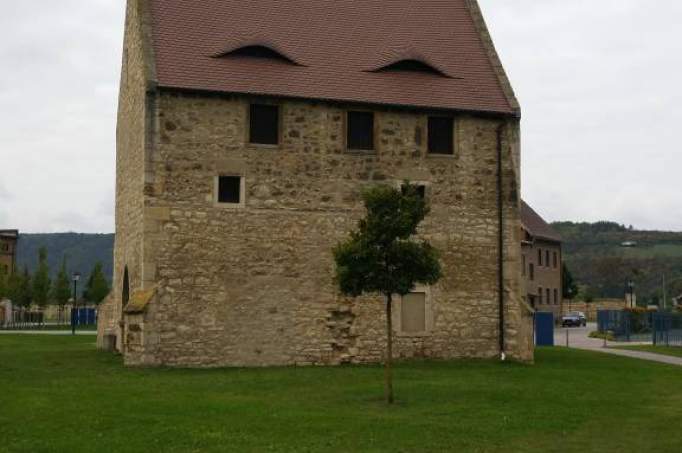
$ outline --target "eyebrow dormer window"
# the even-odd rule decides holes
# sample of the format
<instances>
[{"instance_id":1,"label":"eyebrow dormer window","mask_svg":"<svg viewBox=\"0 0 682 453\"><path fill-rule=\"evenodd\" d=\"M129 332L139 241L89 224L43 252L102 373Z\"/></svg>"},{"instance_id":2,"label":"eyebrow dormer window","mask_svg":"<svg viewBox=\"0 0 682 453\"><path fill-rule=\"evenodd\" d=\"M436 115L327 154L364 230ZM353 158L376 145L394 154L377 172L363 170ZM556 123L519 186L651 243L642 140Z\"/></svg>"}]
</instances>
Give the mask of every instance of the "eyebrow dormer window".
<instances>
[{"instance_id":1,"label":"eyebrow dormer window","mask_svg":"<svg viewBox=\"0 0 682 453\"><path fill-rule=\"evenodd\" d=\"M249 45L245 46L239 47L226 51L214 55L214 58L243 58L280 61L291 64L298 65L298 63L282 53L272 48L261 45Z\"/></svg>"},{"instance_id":2,"label":"eyebrow dormer window","mask_svg":"<svg viewBox=\"0 0 682 453\"><path fill-rule=\"evenodd\" d=\"M413 59L404 59L379 68L372 72L404 72L423 73L435 75L443 77L449 77L447 74L431 65L422 61Z\"/></svg>"}]
</instances>

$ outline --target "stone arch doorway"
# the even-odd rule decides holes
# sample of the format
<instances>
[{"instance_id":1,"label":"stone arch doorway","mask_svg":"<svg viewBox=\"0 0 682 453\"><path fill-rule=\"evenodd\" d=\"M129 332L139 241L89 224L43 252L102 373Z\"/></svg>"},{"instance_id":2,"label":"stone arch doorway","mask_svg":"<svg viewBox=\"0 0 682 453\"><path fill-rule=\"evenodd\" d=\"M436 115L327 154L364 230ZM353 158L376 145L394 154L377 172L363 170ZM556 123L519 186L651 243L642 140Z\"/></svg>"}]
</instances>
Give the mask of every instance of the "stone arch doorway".
<instances>
[{"instance_id":1,"label":"stone arch doorway","mask_svg":"<svg viewBox=\"0 0 682 453\"><path fill-rule=\"evenodd\" d=\"M118 348L119 352L123 353L125 345L125 315L124 310L129 301L130 295L130 290L129 273L128 268L126 265L124 269L121 298L120 303L120 319L119 323L120 327L120 340Z\"/></svg>"},{"instance_id":2,"label":"stone arch doorway","mask_svg":"<svg viewBox=\"0 0 682 453\"><path fill-rule=\"evenodd\" d=\"M122 294L121 303L121 313L123 313L123 309L129 301L130 293L129 274L127 265L124 269L123 282Z\"/></svg>"}]
</instances>

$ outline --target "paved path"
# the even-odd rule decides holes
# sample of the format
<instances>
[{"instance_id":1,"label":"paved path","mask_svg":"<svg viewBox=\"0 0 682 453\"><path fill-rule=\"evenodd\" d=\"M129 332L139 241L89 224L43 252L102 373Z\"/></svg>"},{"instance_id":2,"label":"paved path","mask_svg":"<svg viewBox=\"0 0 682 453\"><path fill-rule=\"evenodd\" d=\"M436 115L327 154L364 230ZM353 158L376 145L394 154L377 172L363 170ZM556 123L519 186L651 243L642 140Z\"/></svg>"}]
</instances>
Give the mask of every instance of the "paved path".
<instances>
[{"instance_id":1,"label":"paved path","mask_svg":"<svg viewBox=\"0 0 682 453\"><path fill-rule=\"evenodd\" d=\"M559 328L555 329L555 345L566 347L566 334L568 331L568 343L569 347L579 349L605 353L627 357L653 361L680 366L682 366L682 358L669 356L647 352L616 349L610 347L604 348L604 339L589 338L589 333L598 329L595 323L589 323L587 327L575 328ZM652 343L616 343L616 345L646 345ZM615 342L607 342L607 346L613 346Z\"/></svg>"},{"instance_id":2,"label":"paved path","mask_svg":"<svg viewBox=\"0 0 682 453\"><path fill-rule=\"evenodd\" d=\"M72 335L71 330L0 330L0 335ZM75 335L95 335L98 333L95 331L82 331L77 330Z\"/></svg>"}]
</instances>

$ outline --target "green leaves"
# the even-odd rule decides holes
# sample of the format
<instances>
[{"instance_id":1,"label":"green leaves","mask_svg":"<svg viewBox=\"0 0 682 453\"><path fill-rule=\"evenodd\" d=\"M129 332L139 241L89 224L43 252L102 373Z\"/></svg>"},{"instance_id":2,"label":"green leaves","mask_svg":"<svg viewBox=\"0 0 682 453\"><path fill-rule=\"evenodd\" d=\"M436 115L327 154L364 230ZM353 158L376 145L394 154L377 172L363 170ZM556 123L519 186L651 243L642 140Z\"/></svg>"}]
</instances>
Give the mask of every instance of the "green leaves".
<instances>
[{"instance_id":1,"label":"green leaves","mask_svg":"<svg viewBox=\"0 0 682 453\"><path fill-rule=\"evenodd\" d=\"M98 305L104 300L110 291L108 283L103 272L103 266L101 262L97 262L94 267L87 282L85 292L83 297L87 300Z\"/></svg>"},{"instance_id":2,"label":"green leaves","mask_svg":"<svg viewBox=\"0 0 682 453\"><path fill-rule=\"evenodd\" d=\"M349 239L335 247L333 253L337 265L336 278L342 293L355 297L365 293L396 294L404 295L410 292L416 284L434 284L441 278L441 269L437 251L429 243L411 241L410 237L416 234L417 228L428 212L428 208L424 200L420 197L416 187L406 182L402 191L385 185L373 187L364 192L363 197L367 211L366 217L359 222L358 230L352 232Z\"/></svg>"}]
</instances>

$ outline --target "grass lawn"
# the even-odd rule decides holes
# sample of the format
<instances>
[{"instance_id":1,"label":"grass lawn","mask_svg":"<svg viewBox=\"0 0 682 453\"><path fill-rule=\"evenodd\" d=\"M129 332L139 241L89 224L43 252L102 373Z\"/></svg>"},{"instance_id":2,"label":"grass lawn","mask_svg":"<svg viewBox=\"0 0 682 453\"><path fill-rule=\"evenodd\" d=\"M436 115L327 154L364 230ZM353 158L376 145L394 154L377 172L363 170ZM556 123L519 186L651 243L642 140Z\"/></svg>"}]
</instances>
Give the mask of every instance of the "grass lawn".
<instances>
[{"instance_id":1,"label":"grass lawn","mask_svg":"<svg viewBox=\"0 0 682 453\"><path fill-rule=\"evenodd\" d=\"M630 345L628 346L616 346L615 349L623 349L628 350L648 352L671 356L678 357L682 357L682 347L668 347L664 346L642 345Z\"/></svg>"},{"instance_id":2,"label":"grass lawn","mask_svg":"<svg viewBox=\"0 0 682 453\"><path fill-rule=\"evenodd\" d=\"M121 452L287 451L490 452L682 452L682 368L603 354L562 349L538 350L536 366L481 361L451 362L412 362L399 364L395 371L398 404L388 408L382 401L382 368L375 366L326 368L231 369L209 370L124 369L116 356L94 350L94 337L0 336L0 452L92 451Z\"/></svg>"}]
</instances>

